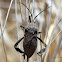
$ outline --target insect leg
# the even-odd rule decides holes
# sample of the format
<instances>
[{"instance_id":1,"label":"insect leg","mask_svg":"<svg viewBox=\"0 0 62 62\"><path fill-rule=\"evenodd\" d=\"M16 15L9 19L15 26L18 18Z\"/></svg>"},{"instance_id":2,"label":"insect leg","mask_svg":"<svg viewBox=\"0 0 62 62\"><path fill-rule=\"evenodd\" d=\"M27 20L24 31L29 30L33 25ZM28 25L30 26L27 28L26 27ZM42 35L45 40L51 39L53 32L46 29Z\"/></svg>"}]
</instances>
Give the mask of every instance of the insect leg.
<instances>
[{"instance_id":1,"label":"insect leg","mask_svg":"<svg viewBox=\"0 0 62 62\"><path fill-rule=\"evenodd\" d=\"M41 34L43 32L37 32L37 34Z\"/></svg>"},{"instance_id":2,"label":"insect leg","mask_svg":"<svg viewBox=\"0 0 62 62\"><path fill-rule=\"evenodd\" d=\"M38 37L37 37L45 46L46 47L47 46L45 42Z\"/></svg>"},{"instance_id":3,"label":"insect leg","mask_svg":"<svg viewBox=\"0 0 62 62\"><path fill-rule=\"evenodd\" d=\"M46 47L47 46L45 42L38 37L37 37L45 46ZM45 49L47 48L42 49L40 52L37 53L39 56L39 53L43 54L41 53L45 52Z\"/></svg>"},{"instance_id":4,"label":"insect leg","mask_svg":"<svg viewBox=\"0 0 62 62\"><path fill-rule=\"evenodd\" d=\"M29 20L31 24L31 16L29 16Z\"/></svg>"},{"instance_id":5,"label":"insect leg","mask_svg":"<svg viewBox=\"0 0 62 62\"><path fill-rule=\"evenodd\" d=\"M40 52L36 53L39 55L41 53L42 55L43 51L44 53L46 48L43 48Z\"/></svg>"},{"instance_id":6,"label":"insect leg","mask_svg":"<svg viewBox=\"0 0 62 62\"><path fill-rule=\"evenodd\" d=\"M17 47L18 43L25 37L23 37L19 40L18 40L14 46L14 47L16 50L17 51L21 53L25 53L18 48Z\"/></svg>"},{"instance_id":7,"label":"insect leg","mask_svg":"<svg viewBox=\"0 0 62 62\"><path fill-rule=\"evenodd\" d=\"M29 62L29 59L27 55L27 62Z\"/></svg>"},{"instance_id":8,"label":"insect leg","mask_svg":"<svg viewBox=\"0 0 62 62\"><path fill-rule=\"evenodd\" d=\"M25 52L23 55L23 56L25 60Z\"/></svg>"}]
</instances>

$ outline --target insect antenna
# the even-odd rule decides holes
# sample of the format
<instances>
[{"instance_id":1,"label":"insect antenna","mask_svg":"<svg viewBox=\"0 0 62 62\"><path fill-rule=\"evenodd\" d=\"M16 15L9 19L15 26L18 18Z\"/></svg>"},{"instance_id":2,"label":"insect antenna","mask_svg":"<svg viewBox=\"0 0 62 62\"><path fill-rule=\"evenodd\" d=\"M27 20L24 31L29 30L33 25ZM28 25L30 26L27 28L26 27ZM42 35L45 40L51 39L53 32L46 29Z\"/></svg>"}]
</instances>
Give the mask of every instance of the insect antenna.
<instances>
[{"instance_id":1,"label":"insect antenna","mask_svg":"<svg viewBox=\"0 0 62 62\"><path fill-rule=\"evenodd\" d=\"M29 20L31 24L31 19L32 15L31 11L30 12L29 8L28 9L27 6L22 3L26 8L27 8L30 13L31 15L31 17L29 14Z\"/></svg>"},{"instance_id":2,"label":"insect antenna","mask_svg":"<svg viewBox=\"0 0 62 62\"><path fill-rule=\"evenodd\" d=\"M42 13L42 12L46 10L45 8L44 10L39 13L39 14L35 16L33 20L37 18L38 15ZM51 7L53 6L48 7L47 9Z\"/></svg>"}]
</instances>

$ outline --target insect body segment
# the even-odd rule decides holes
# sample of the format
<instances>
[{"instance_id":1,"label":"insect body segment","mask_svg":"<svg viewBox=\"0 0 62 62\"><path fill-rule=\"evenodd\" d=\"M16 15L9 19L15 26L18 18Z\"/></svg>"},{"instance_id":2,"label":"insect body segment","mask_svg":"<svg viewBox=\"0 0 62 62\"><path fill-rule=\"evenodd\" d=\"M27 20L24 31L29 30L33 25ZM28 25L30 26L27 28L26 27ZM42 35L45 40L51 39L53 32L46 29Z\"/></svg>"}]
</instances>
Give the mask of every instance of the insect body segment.
<instances>
[{"instance_id":1,"label":"insect body segment","mask_svg":"<svg viewBox=\"0 0 62 62\"><path fill-rule=\"evenodd\" d=\"M37 34L40 34L42 32L38 32L38 27L36 23L35 22L31 22L31 17L29 16L30 23L28 25L24 26L19 26L24 29L24 37L23 37L19 40L18 40L14 46L14 47L16 50L17 51L24 54L23 57L24 55L24 60L25 58L25 54L27 57L27 62L29 57L30 58L34 53L37 47L37 39L38 39L43 43L46 48L47 45L43 42L45 41L42 41L38 36L37 38ZM20 50L17 46L20 42L22 39L23 41L23 44L24 52ZM44 53L45 48L43 51ZM29 9L27 10L31 11ZM23 5L24 5L24 4L23 3ZM32 12L30 12L30 13L31 13ZM32 17L32 14L31 15ZM36 17L37 17L37 16L36 15ZM23 40L23 39L24 39L25 40ZM40 50L40 52L41 52L41 51Z\"/></svg>"},{"instance_id":2,"label":"insect body segment","mask_svg":"<svg viewBox=\"0 0 62 62\"><path fill-rule=\"evenodd\" d=\"M41 33L41 32L37 32L38 28L37 28L35 23L30 23L29 25L26 26L26 27L23 27L25 30L24 31L25 31L24 37L17 41L17 42L14 47L15 47L16 51L20 52L20 53L24 53L24 56L27 55L28 58L30 58L34 53L37 47L37 39L39 39L45 45L46 48L46 44L39 37L37 37L37 34ZM23 41L23 48L24 48L24 52L19 49L19 48L16 48L17 45L18 45L18 44L21 40L24 39L24 41ZM22 27L22 26L21 26Z\"/></svg>"}]
</instances>

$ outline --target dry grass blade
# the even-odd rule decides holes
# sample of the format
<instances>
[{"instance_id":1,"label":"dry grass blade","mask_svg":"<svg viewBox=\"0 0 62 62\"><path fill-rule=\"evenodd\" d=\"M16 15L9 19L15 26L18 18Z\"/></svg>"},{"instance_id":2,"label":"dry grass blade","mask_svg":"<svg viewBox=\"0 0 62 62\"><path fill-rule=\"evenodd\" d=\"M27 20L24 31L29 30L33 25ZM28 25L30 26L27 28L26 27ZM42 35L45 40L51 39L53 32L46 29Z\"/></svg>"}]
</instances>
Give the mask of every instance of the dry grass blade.
<instances>
[{"instance_id":1,"label":"dry grass blade","mask_svg":"<svg viewBox=\"0 0 62 62\"><path fill-rule=\"evenodd\" d=\"M52 41L53 42L56 38L62 31L62 30L60 31L59 32L56 36Z\"/></svg>"},{"instance_id":2,"label":"dry grass blade","mask_svg":"<svg viewBox=\"0 0 62 62\"><path fill-rule=\"evenodd\" d=\"M34 14L34 11L35 7L34 9L35 5L35 0L33 0L32 12L32 21L34 22L33 18Z\"/></svg>"},{"instance_id":3,"label":"dry grass blade","mask_svg":"<svg viewBox=\"0 0 62 62\"><path fill-rule=\"evenodd\" d=\"M3 34L2 27L2 21L1 23L1 33L3 44L4 51L6 59L6 62L7 62L7 57L5 45Z\"/></svg>"},{"instance_id":4,"label":"dry grass blade","mask_svg":"<svg viewBox=\"0 0 62 62\"><path fill-rule=\"evenodd\" d=\"M48 15L48 19L46 31L45 38L45 43L48 36L48 32L51 20L52 10L52 5L53 1L51 0L51 6L50 11Z\"/></svg>"},{"instance_id":5,"label":"dry grass blade","mask_svg":"<svg viewBox=\"0 0 62 62\"><path fill-rule=\"evenodd\" d=\"M52 62L54 62L56 56L59 48L62 40L62 35L58 43L58 45L57 45L52 58L51 61Z\"/></svg>"},{"instance_id":6,"label":"dry grass blade","mask_svg":"<svg viewBox=\"0 0 62 62\"><path fill-rule=\"evenodd\" d=\"M18 33L19 30L18 27L17 15L17 1L15 0L15 11L16 21L17 33L17 40L19 40ZM21 58L21 54L19 52L19 58L20 62L22 62ZM20 48L20 45L17 46Z\"/></svg>"},{"instance_id":7,"label":"dry grass blade","mask_svg":"<svg viewBox=\"0 0 62 62\"><path fill-rule=\"evenodd\" d=\"M49 41L48 45L45 51L45 53L43 57L42 62L44 62L45 57L48 50L51 44L54 32L55 29L61 20L60 19L56 25L55 24L55 21L54 24L55 25L53 28Z\"/></svg>"},{"instance_id":8,"label":"dry grass blade","mask_svg":"<svg viewBox=\"0 0 62 62\"><path fill-rule=\"evenodd\" d=\"M25 6L25 23L27 20L27 9ZM26 1L26 5L27 7L27 0Z\"/></svg>"},{"instance_id":9,"label":"dry grass blade","mask_svg":"<svg viewBox=\"0 0 62 62\"><path fill-rule=\"evenodd\" d=\"M42 8L43 9L44 9L45 1L46 0L42 0L43 5ZM42 62L42 52L41 54L41 62ZM42 43L41 45L41 51L42 49ZM44 13L41 14L44 16ZM43 30L39 31L42 32L42 31ZM41 34L40 37L41 39ZM40 26L40 28L41 28L41 27Z\"/></svg>"},{"instance_id":10,"label":"dry grass blade","mask_svg":"<svg viewBox=\"0 0 62 62\"><path fill-rule=\"evenodd\" d=\"M3 30L3 34L5 29L6 24L9 14L12 4L13 0L11 0L10 5L8 9L7 15L5 21L4 27Z\"/></svg>"},{"instance_id":11,"label":"dry grass blade","mask_svg":"<svg viewBox=\"0 0 62 62\"><path fill-rule=\"evenodd\" d=\"M20 8L21 15L22 21L23 24L24 22L23 13L21 4L21 0L19 0Z\"/></svg>"}]
</instances>

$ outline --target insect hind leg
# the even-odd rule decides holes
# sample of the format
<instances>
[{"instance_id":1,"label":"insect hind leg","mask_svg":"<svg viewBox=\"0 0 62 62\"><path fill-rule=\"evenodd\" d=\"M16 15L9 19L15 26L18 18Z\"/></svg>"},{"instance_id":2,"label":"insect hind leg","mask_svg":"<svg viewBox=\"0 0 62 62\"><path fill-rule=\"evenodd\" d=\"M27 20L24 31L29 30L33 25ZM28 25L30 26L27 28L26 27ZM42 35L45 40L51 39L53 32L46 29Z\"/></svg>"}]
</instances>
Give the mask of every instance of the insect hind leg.
<instances>
[{"instance_id":1,"label":"insect hind leg","mask_svg":"<svg viewBox=\"0 0 62 62\"><path fill-rule=\"evenodd\" d=\"M45 53L46 48L41 49L43 50L39 50L41 51L37 53L38 55L43 53L44 51Z\"/></svg>"}]
</instances>

